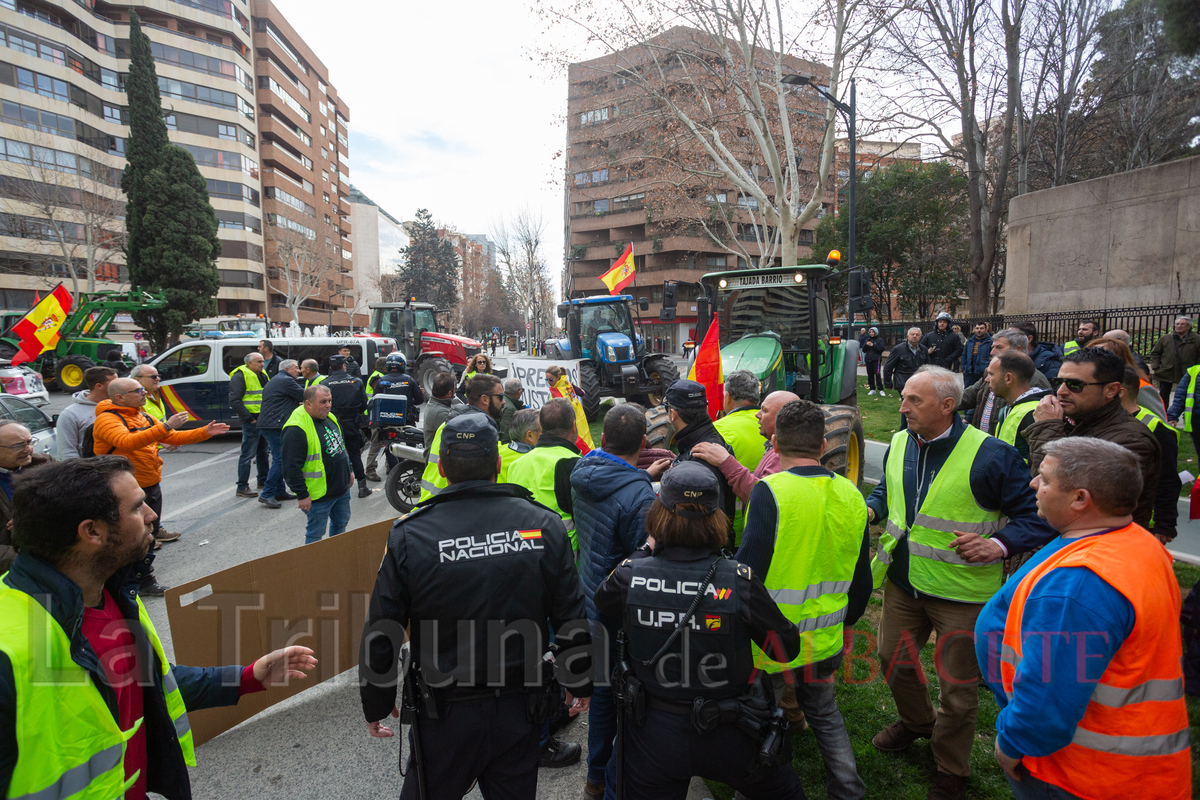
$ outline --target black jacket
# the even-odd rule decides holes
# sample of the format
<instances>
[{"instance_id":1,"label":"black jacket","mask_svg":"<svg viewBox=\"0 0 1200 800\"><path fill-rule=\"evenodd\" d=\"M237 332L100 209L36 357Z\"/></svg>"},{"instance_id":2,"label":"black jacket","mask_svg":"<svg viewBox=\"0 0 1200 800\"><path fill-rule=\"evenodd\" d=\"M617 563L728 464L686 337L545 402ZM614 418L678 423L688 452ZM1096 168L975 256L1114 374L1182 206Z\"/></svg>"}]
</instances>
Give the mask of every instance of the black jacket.
<instances>
[{"instance_id":1,"label":"black jacket","mask_svg":"<svg viewBox=\"0 0 1200 800\"><path fill-rule=\"evenodd\" d=\"M349 425L356 424L367 404L367 399L363 382L346 369L331 371L322 383L330 390L332 397L332 409L344 429Z\"/></svg>"},{"instance_id":2,"label":"black jacket","mask_svg":"<svg viewBox=\"0 0 1200 800\"><path fill-rule=\"evenodd\" d=\"M881 360L883 351L886 349L883 338L879 335L873 336L869 334L860 339L860 347L865 362L872 362Z\"/></svg>"},{"instance_id":3,"label":"black jacket","mask_svg":"<svg viewBox=\"0 0 1200 800\"><path fill-rule=\"evenodd\" d=\"M503 693L523 691L527 683L526 656L539 663L549 641L549 623L561 648L591 647L583 597L568 535L558 513L533 501L528 491L516 485L471 481L451 485L394 523L371 599L360 654L360 691L365 718L370 722L385 718L396 703L397 650L410 623L415 656L427 683L436 684L452 679L446 696L494 687ZM578 681L570 690L574 695L591 696L591 657L580 657L567 666ZM503 651L496 653L494 623L537 631L541 642L525 642L522 636L507 636ZM471 640L460 640L460 621L475 621Z\"/></svg>"},{"instance_id":4,"label":"black jacket","mask_svg":"<svg viewBox=\"0 0 1200 800\"><path fill-rule=\"evenodd\" d=\"M264 372L269 378L273 378L278 374L279 366L282 360L277 354L273 354L271 358L265 360Z\"/></svg>"},{"instance_id":5,"label":"black jacket","mask_svg":"<svg viewBox=\"0 0 1200 800\"><path fill-rule=\"evenodd\" d=\"M693 460L690 453L692 447L701 442L708 442L717 444L732 454L732 450L710 420L706 417L699 421L687 426L676 434L675 441L679 454L674 463ZM737 498L721 470L705 461L696 459L696 462L705 466L717 477L721 492L721 507L728 519L729 537L729 545L732 550L734 546L733 529Z\"/></svg>"},{"instance_id":6,"label":"black jacket","mask_svg":"<svg viewBox=\"0 0 1200 800\"><path fill-rule=\"evenodd\" d=\"M292 377L285 371L271 378L264 387L260 412L258 418L258 428L280 430L296 407L303 403L304 388L300 381Z\"/></svg>"},{"instance_id":7,"label":"black jacket","mask_svg":"<svg viewBox=\"0 0 1200 800\"><path fill-rule=\"evenodd\" d=\"M907 340L903 340L892 347L887 360L884 365L882 375L885 388L890 389L894 388L898 391L902 391L907 381L916 371L919 367L930 362L929 357L923 345L919 344L915 353L909 348Z\"/></svg>"},{"instance_id":8,"label":"black jacket","mask_svg":"<svg viewBox=\"0 0 1200 800\"><path fill-rule=\"evenodd\" d=\"M81 588L51 565L31 554L19 554L3 582L49 604L48 611L70 639L72 659L88 673L116 720L118 716L116 696L92 646L82 632L84 606ZM147 790L173 800L188 800L191 796L188 771L161 688L162 670L147 636L136 636L139 663L152 663L151 675L153 683L143 688L143 724L146 730L147 760ZM242 666L199 668L173 665L171 671L189 711L238 704ZM15 681L9 658L0 650L0 796L6 797L18 756ZM134 632L140 626L136 600L138 563L117 571L105 586Z\"/></svg>"},{"instance_id":9,"label":"black jacket","mask_svg":"<svg viewBox=\"0 0 1200 800\"><path fill-rule=\"evenodd\" d=\"M406 419L407 424L415 424L419 416L418 406L425 402L425 396L419 383L409 375L399 370L392 370L377 380L375 387L375 395L381 394L403 396L407 398Z\"/></svg>"},{"instance_id":10,"label":"black jacket","mask_svg":"<svg viewBox=\"0 0 1200 800\"><path fill-rule=\"evenodd\" d=\"M947 368L961 355L963 348L962 339L947 325L946 331L941 331L936 327L922 338L920 346L928 355L929 363ZM936 348L932 354L928 353L930 347Z\"/></svg>"}]
</instances>

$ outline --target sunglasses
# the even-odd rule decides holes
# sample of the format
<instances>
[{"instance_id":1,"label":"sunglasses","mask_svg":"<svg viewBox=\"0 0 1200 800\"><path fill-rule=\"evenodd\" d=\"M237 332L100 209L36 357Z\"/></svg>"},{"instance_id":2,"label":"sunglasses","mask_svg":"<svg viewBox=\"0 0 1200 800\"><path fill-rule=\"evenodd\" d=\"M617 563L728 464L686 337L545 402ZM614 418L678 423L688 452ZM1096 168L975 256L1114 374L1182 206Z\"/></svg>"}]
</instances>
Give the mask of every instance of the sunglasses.
<instances>
[{"instance_id":1,"label":"sunglasses","mask_svg":"<svg viewBox=\"0 0 1200 800\"><path fill-rule=\"evenodd\" d=\"M1051 387L1056 391L1061 387L1065 385L1070 392L1074 394L1081 393L1086 386L1101 385L1106 385L1111 382L1087 382L1077 379L1056 377L1050 380Z\"/></svg>"}]
</instances>

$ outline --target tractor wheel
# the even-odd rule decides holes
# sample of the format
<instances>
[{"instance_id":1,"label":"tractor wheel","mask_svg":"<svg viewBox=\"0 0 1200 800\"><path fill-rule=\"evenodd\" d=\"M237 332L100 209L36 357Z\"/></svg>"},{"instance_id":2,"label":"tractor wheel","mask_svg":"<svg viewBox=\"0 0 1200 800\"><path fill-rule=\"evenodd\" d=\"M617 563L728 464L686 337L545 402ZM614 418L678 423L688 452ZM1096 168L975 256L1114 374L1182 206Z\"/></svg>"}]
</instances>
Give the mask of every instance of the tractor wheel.
<instances>
[{"instance_id":1,"label":"tractor wheel","mask_svg":"<svg viewBox=\"0 0 1200 800\"><path fill-rule=\"evenodd\" d=\"M18 349L6 343L0 343L0 359L10 360L18 353Z\"/></svg>"},{"instance_id":2,"label":"tractor wheel","mask_svg":"<svg viewBox=\"0 0 1200 800\"><path fill-rule=\"evenodd\" d=\"M658 405L647 410L646 414L648 427L647 434L647 448L671 449L672 444L675 433L674 429L670 422L668 410L665 405Z\"/></svg>"},{"instance_id":3,"label":"tractor wheel","mask_svg":"<svg viewBox=\"0 0 1200 800\"><path fill-rule=\"evenodd\" d=\"M96 365L90 358L82 355L71 355L59 361L56 370L55 378L58 385L61 390L68 393L73 393L85 388L84 371Z\"/></svg>"},{"instance_id":4,"label":"tractor wheel","mask_svg":"<svg viewBox=\"0 0 1200 800\"><path fill-rule=\"evenodd\" d=\"M588 423L593 422L598 418L601 399L601 385L594 365L589 361L581 361L579 367L579 379L582 395L579 399L584 410Z\"/></svg>"},{"instance_id":5,"label":"tractor wheel","mask_svg":"<svg viewBox=\"0 0 1200 800\"><path fill-rule=\"evenodd\" d=\"M864 437L862 420L856 408L843 405L825 405L821 407L825 415L825 437L827 444L826 452L821 458L821 466L844 477L861 487L864 461Z\"/></svg>"},{"instance_id":6,"label":"tractor wheel","mask_svg":"<svg viewBox=\"0 0 1200 800\"><path fill-rule=\"evenodd\" d=\"M385 490L387 499L394 509L403 514L409 513L418 501L421 493L420 481L425 467L424 463L412 460L402 460L388 472L385 481Z\"/></svg>"},{"instance_id":7,"label":"tractor wheel","mask_svg":"<svg viewBox=\"0 0 1200 800\"><path fill-rule=\"evenodd\" d=\"M418 370L417 379L422 388L427 399L431 399L433 395L432 389L433 381L440 372L449 372L453 377L454 373L448 361L442 358L430 358L420 364Z\"/></svg>"},{"instance_id":8,"label":"tractor wheel","mask_svg":"<svg viewBox=\"0 0 1200 800\"><path fill-rule=\"evenodd\" d=\"M638 402L648 408L664 403L666 389L680 378L679 370L672 361L665 355L648 358L644 364L644 372L647 377L647 383L657 384L657 389L630 399L634 402Z\"/></svg>"}]
</instances>

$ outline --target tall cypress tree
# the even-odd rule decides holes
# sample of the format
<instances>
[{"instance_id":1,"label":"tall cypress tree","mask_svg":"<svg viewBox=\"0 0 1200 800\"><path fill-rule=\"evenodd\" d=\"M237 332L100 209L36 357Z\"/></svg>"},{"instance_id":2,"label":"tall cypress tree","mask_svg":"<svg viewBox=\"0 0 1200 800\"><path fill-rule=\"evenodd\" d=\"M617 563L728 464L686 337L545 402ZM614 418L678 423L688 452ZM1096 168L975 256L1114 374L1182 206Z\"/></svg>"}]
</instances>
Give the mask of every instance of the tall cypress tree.
<instances>
[{"instance_id":1,"label":"tall cypress tree","mask_svg":"<svg viewBox=\"0 0 1200 800\"><path fill-rule=\"evenodd\" d=\"M130 12L130 68L126 80L126 89L130 118L130 134L126 142L127 165L121 180L121 187L126 196L126 219L127 241L125 249L126 261L133 286L153 284L144 270L142 252L145 247L144 219L146 214L147 198L143 188L147 175L161 163L163 151L169 143L150 40L142 31L137 13Z\"/></svg>"},{"instance_id":2,"label":"tall cypress tree","mask_svg":"<svg viewBox=\"0 0 1200 800\"><path fill-rule=\"evenodd\" d=\"M126 213L127 243L125 252L131 285L163 291L168 304L164 310L135 313L135 321L148 332L153 347L160 352L179 338L187 322L216 313L220 278L215 264L221 247L217 234L218 224L207 191L207 184L188 151L169 142L150 42L142 31L136 13L130 13L130 69L126 84L131 130L126 149L127 164L121 184L127 200Z\"/></svg>"}]
</instances>

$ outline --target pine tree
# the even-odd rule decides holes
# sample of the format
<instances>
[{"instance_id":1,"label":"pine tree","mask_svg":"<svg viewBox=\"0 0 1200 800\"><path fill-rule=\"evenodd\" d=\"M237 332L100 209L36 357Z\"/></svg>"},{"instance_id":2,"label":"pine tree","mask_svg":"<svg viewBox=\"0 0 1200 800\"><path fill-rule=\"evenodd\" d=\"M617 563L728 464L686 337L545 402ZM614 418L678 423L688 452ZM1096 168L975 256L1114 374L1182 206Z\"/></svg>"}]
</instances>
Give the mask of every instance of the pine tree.
<instances>
[{"instance_id":1,"label":"pine tree","mask_svg":"<svg viewBox=\"0 0 1200 800\"><path fill-rule=\"evenodd\" d=\"M458 303L457 287L459 264L457 255L451 243L439 237L429 210L418 208L415 221L409 226L410 242L409 246L401 250L404 264L399 271L399 278L404 287L405 298L416 297L420 300L434 303L439 309L450 309Z\"/></svg>"},{"instance_id":2,"label":"pine tree","mask_svg":"<svg viewBox=\"0 0 1200 800\"><path fill-rule=\"evenodd\" d=\"M126 142L127 165L121 180L121 187L126 196L126 223L127 239L125 253L131 281L134 286L146 286L153 283L151 272L156 271L152 265L144 265L143 250L145 246L144 232L147 198L143 189L147 175L161 163L163 151L169 144L150 40L142 31L137 13L130 12L130 68L125 82L130 116L130 134Z\"/></svg>"},{"instance_id":3,"label":"pine tree","mask_svg":"<svg viewBox=\"0 0 1200 800\"><path fill-rule=\"evenodd\" d=\"M161 164L146 176L143 187L147 202L143 221L145 234L142 253L144 265L152 265L158 280L146 281L163 290L168 306L161 311L138 313L137 320L147 332L155 348L160 351L177 339L189 321L216 314L216 296L221 284L215 263L221 247L218 237L218 223L208 195L206 181L199 172L190 153L176 145L170 144L161 152Z\"/></svg>"}]
</instances>

